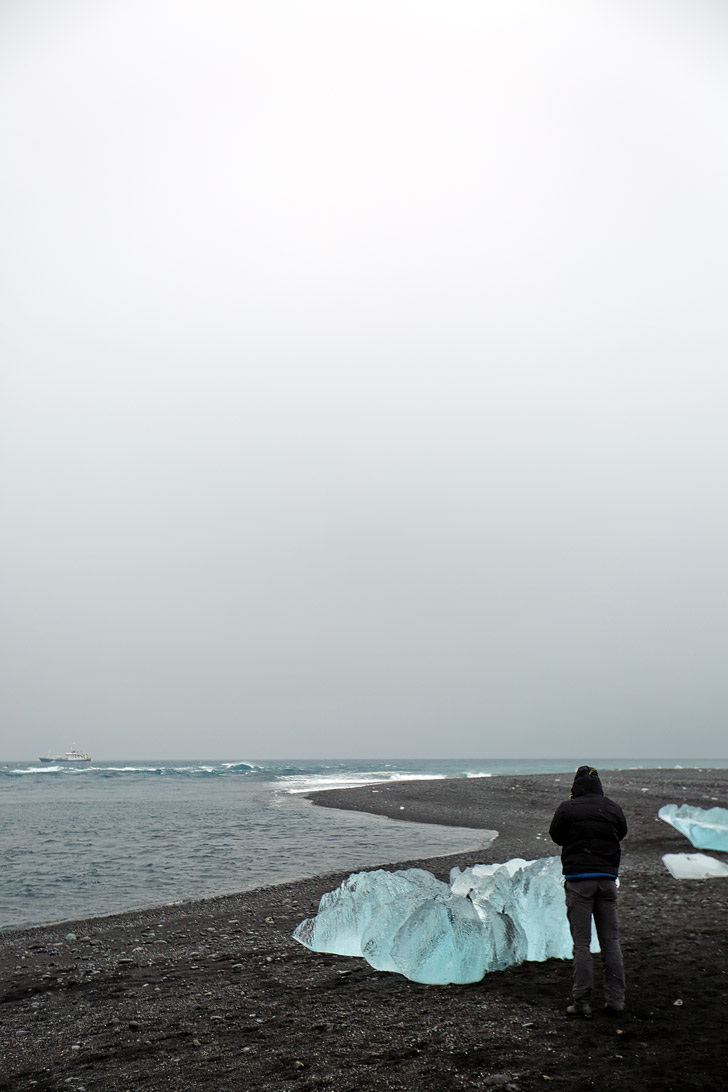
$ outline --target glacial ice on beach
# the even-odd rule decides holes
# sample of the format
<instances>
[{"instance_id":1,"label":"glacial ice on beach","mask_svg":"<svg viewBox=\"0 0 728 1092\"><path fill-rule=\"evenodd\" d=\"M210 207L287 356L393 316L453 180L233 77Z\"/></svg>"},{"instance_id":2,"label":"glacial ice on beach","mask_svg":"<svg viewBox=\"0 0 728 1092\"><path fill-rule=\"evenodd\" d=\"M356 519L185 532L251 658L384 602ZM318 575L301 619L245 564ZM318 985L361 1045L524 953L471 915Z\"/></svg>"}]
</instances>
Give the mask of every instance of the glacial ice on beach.
<instances>
[{"instance_id":1,"label":"glacial ice on beach","mask_svg":"<svg viewBox=\"0 0 728 1092\"><path fill-rule=\"evenodd\" d=\"M677 879L705 879L719 877L728 877L728 865L704 854L664 854L662 860L673 877Z\"/></svg>"},{"instance_id":2,"label":"glacial ice on beach","mask_svg":"<svg viewBox=\"0 0 728 1092\"><path fill-rule=\"evenodd\" d=\"M718 807L714 807L707 810L685 804L681 805L669 804L659 809L658 817L671 825L686 837L695 848L728 852L728 810Z\"/></svg>"},{"instance_id":3,"label":"glacial ice on beach","mask_svg":"<svg viewBox=\"0 0 728 1092\"><path fill-rule=\"evenodd\" d=\"M420 868L400 872L374 871L355 874L322 897L317 915L301 923L292 935L310 950L364 957L375 969L399 972L412 980L432 984L478 982L487 971L497 970L527 960L571 957L572 944L565 912L563 888L559 858L553 857L530 861L515 859L504 864L480 865L450 872L450 887Z\"/></svg>"},{"instance_id":4,"label":"glacial ice on beach","mask_svg":"<svg viewBox=\"0 0 728 1092\"><path fill-rule=\"evenodd\" d=\"M312 950L343 955L362 956L362 939L371 919L376 915L384 930L399 906L407 915L426 898L445 897L451 893L449 887L424 870L414 868L397 872L381 870L366 871L350 875L336 890L323 894L316 917L307 919L297 927L293 937ZM403 915L400 924L406 919Z\"/></svg>"},{"instance_id":5,"label":"glacial ice on beach","mask_svg":"<svg viewBox=\"0 0 728 1092\"><path fill-rule=\"evenodd\" d=\"M317 915L300 923L293 937L310 950L363 957L378 970L397 971L417 981L442 983L476 981L484 974L483 929L474 907L466 900L453 898L449 886L424 870L411 869L397 872L378 870L353 874L335 890L322 895Z\"/></svg>"},{"instance_id":6,"label":"glacial ice on beach","mask_svg":"<svg viewBox=\"0 0 728 1092\"><path fill-rule=\"evenodd\" d=\"M513 955L503 966L524 960L541 961L550 958L571 958L572 942L565 909L561 862L557 856L529 861L514 859L502 865L476 865L463 871L453 869L450 876L453 893L469 897L485 923L495 925L495 913L511 920L513 932L509 945ZM494 962L503 952L503 945L494 945ZM598 946L593 943L592 948L598 951Z\"/></svg>"},{"instance_id":7,"label":"glacial ice on beach","mask_svg":"<svg viewBox=\"0 0 728 1092\"><path fill-rule=\"evenodd\" d=\"M464 983L478 981L485 974L486 952L484 930L476 910L468 900L449 895L421 900L404 919L385 947L379 941L379 932L375 921L370 922L369 937L363 939L362 954L373 966L398 972L417 982L433 984Z\"/></svg>"}]
</instances>

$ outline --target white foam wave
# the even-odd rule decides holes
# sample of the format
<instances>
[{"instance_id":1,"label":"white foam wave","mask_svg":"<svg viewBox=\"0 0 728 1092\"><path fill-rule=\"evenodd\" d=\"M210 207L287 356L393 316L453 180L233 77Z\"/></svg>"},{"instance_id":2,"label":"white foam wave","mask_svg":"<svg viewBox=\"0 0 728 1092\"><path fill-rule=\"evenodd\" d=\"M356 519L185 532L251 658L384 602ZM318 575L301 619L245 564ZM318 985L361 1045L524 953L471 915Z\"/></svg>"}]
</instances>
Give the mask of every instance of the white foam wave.
<instances>
[{"instance_id":1,"label":"white foam wave","mask_svg":"<svg viewBox=\"0 0 728 1092\"><path fill-rule=\"evenodd\" d=\"M278 789L287 793L301 793L320 790L353 788L393 782L427 780L446 780L446 774L409 774L401 772L383 772L341 774L323 774L293 775L281 777Z\"/></svg>"},{"instance_id":2,"label":"white foam wave","mask_svg":"<svg viewBox=\"0 0 728 1092\"><path fill-rule=\"evenodd\" d=\"M211 772L213 767L205 766L199 763L189 765L176 765L163 766L162 769L167 769L172 773L188 773Z\"/></svg>"},{"instance_id":3,"label":"white foam wave","mask_svg":"<svg viewBox=\"0 0 728 1092\"><path fill-rule=\"evenodd\" d=\"M15 774L42 773L59 773L61 766L29 766L27 770L11 770L10 773Z\"/></svg>"},{"instance_id":4,"label":"white foam wave","mask_svg":"<svg viewBox=\"0 0 728 1092\"><path fill-rule=\"evenodd\" d=\"M136 773L141 772L155 772L161 767L155 766L150 766L146 767L138 766L106 766L102 767L94 767L94 769L101 770L104 772L132 772Z\"/></svg>"}]
</instances>

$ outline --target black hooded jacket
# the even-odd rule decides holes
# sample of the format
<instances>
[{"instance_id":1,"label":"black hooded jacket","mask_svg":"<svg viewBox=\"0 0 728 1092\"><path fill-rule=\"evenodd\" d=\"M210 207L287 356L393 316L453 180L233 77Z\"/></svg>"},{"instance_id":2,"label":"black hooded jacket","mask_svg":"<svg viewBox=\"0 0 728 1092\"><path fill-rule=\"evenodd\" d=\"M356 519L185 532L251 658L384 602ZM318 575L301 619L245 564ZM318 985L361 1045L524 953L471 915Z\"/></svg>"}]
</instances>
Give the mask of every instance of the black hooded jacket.
<instances>
[{"instance_id":1,"label":"black hooded jacket","mask_svg":"<svg viewBox=\"0 0 728 1092\"><path fill-rule=\"evenodd\" d=\"M620 806L605 796L596 769L583 765L576 773L570 799L560 804L555 813L549 831L551 839L562 848L562 873L567 877L590 873L601 873L617 877L620 860L620 843L627 833L627 822Z\"/></svg>"}]
</instances>

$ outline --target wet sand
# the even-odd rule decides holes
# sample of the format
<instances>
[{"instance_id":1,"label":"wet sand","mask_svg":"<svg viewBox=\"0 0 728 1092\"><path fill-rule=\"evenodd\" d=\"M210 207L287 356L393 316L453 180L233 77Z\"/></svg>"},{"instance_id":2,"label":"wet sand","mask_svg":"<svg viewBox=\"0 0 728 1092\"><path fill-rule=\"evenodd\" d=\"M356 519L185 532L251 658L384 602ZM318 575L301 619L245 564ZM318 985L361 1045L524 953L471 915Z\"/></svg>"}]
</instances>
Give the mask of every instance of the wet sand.
<instances>
[{"instance_id":1,"label":"wet sand","mask_svg":"<svg viewBox=\"0 0 728 1092\"><path fill-rule=\"evenodd\" d=\"M629 993L627 1011L617 1019L596 1010L593 1021L568 1018L570 962L529 963L490 975L471 986L428 987L373 970L362 960L310 953L290 938L299 921L315 912L320 896L345 878L341 873L229 896L0 935L0 1090L233 1092L331 1089L370 1092L509 1088L520 1092L548 1088L723 1092L728 1086L728 881L674 881L660 860L662 853L691 851L688 842L656 817L660 805L669 802L728 807L728 770L602 772L606 791L622 804L631 827L623 852L620 916ZM317 805L377 812L397 818L470 827L500 831L488 848L452 857L399 863L426 867L445 880L451 866L553 854L546 832L555 805L568 794L572 774L527 777L411 782L315 794Z\"/></svg>"}]
</instances>

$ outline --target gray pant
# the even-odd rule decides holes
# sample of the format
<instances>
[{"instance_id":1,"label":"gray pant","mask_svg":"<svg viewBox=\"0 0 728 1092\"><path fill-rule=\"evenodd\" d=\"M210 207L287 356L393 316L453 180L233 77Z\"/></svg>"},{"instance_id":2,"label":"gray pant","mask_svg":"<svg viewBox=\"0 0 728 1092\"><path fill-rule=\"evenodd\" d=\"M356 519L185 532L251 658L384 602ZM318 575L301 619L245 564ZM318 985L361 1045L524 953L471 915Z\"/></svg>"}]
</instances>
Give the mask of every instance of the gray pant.
<instances>
[{"instance_id":1,"label":"gray pant","mask_svg":"<svg viewBox=\"0 0 728 1092\"><path fill-rule=\"evenodd\" d=\"M565 881L565 893L568 919L573 942L574 969L573 986L573 1000L589 1000L593 985L593 963L590 948L593 916L600 945L604 970L604 991L605 1001L610 1004L624 1003L625 980L622 956L618 938L617 893L616 882L607 879Z\"/></svg>"}]
</instances>

